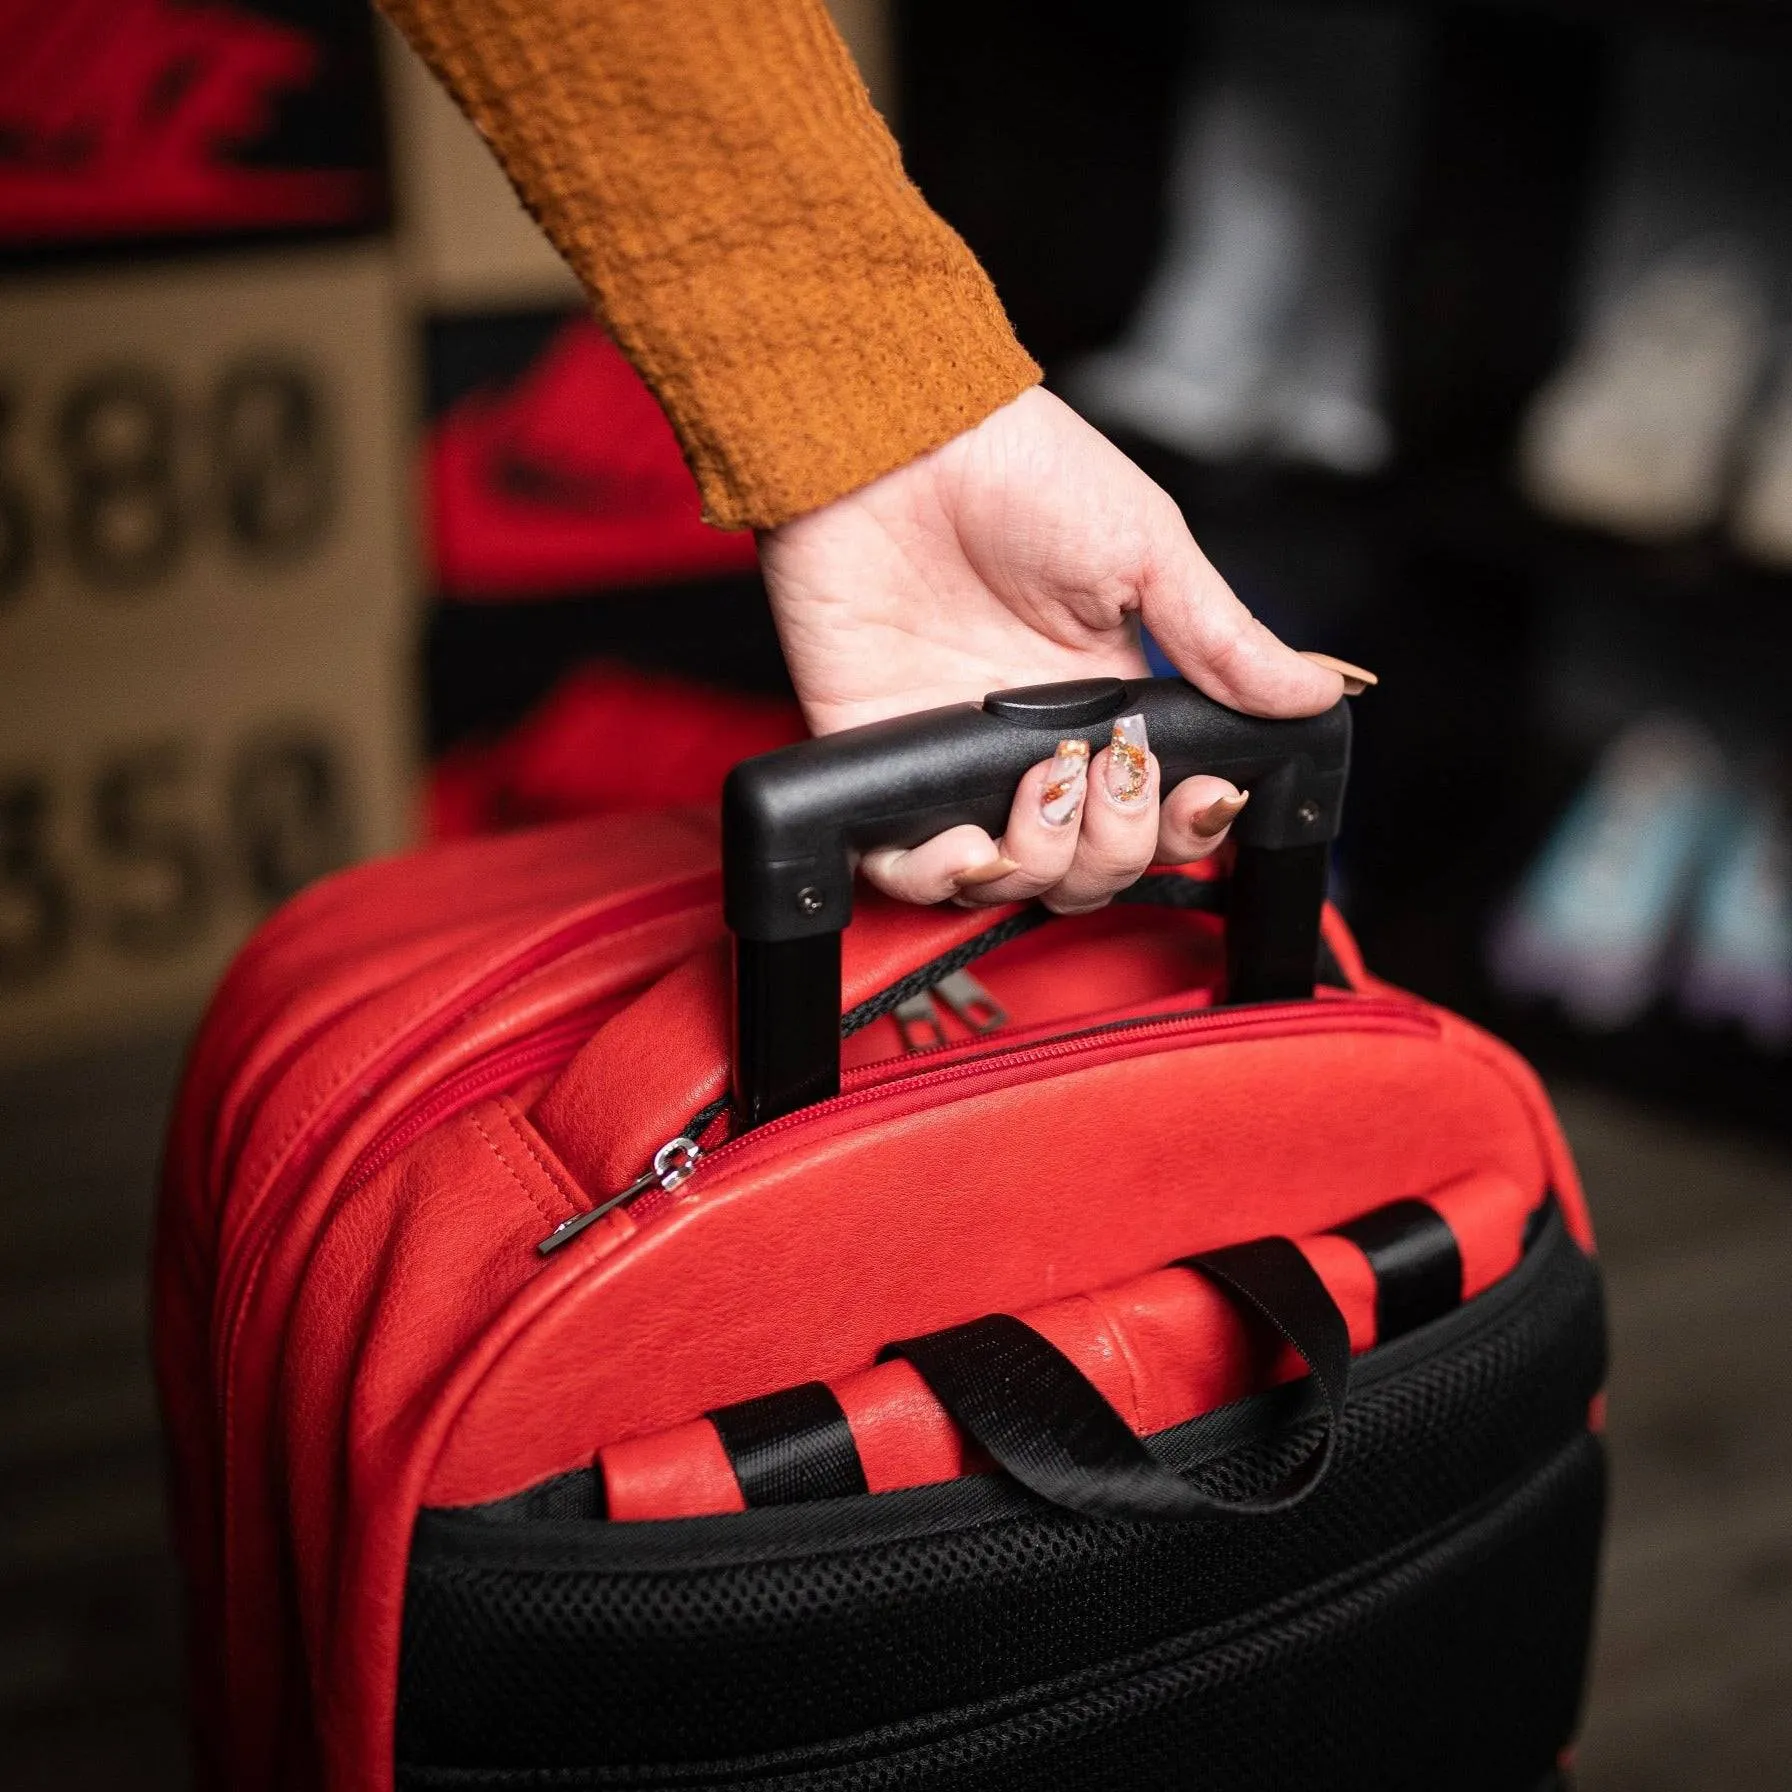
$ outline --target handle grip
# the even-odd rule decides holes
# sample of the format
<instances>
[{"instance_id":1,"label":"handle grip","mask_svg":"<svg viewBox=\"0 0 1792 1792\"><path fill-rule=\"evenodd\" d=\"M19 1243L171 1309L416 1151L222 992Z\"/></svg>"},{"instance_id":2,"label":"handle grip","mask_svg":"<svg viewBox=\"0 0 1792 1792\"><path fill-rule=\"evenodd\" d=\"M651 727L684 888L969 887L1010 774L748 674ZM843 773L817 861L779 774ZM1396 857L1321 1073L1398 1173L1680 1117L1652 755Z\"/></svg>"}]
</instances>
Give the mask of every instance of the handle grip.
<instances>
[{"instance_id":1,"label":"handle grip","mask_svg":"<svg viewBox=\"0 0 1792 1792\"><path fill-rule=\"evenodd\" d=\"M893 719L776 750L736 766L723 794L724 911L736 939L735 1094L742 1117L751 1125L832 1094L838 1087L839 936L851 915L851 852L878 846L913 846L952 826L970 823L1001 833L1020 777L1062 738L1081 737L1098 751L1118 715L1142 713L1166 788L1197 771L1223 776L1252 794L1233 831L1241 851L1229 943L1229 998L1250 1001L1312 993L1327 844L1338 834L1350 756L1351 717L1344 701L1320 716L1276 722L1233 712L1179 679L1108 678L996 692L982 701Z\"/></svg>"}]
</instances>

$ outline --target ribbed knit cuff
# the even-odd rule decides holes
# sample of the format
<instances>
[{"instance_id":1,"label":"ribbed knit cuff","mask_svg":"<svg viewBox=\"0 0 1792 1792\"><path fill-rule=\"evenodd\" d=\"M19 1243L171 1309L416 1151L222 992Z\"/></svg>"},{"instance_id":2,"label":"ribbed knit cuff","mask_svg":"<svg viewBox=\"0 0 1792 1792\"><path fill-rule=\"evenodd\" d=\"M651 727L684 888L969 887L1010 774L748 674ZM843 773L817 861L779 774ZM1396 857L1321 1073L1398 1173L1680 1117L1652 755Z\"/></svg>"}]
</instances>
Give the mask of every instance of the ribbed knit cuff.
<instances>
[{"instance_id":1,"label":"ribbed knit cuff","mask_svg":"<svg viewBox=\"0 0 1792 1792\"><path fill-rule=\"evenodd\" d=\"M1040 370L1015 339L989 280L960 238L929 212L908 232L877 234L889 215L868 205L864 213L832 219L825 237L743 247L727 258L693 271L636 317L610 312L610 323L670 416L703 495L706 519L722 527L768 528L815 509L909 462L973 426L1039 380ZM849 246L830 256L829 238Z\"/></svg>"}]
</instances>

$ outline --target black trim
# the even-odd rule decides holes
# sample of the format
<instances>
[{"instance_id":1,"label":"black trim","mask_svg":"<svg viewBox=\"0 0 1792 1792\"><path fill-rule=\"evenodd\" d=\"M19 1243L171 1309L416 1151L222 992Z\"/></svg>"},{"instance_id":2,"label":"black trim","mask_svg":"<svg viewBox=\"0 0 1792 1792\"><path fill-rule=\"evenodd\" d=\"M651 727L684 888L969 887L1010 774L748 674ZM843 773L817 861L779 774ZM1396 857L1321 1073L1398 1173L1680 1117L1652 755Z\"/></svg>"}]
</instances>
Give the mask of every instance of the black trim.
<instances>
[{"instance_id":1,"label":"black trim","mask_svg":"<svg viewBox=\"0 0 1792 1792\"><path fill-rule=\"evenodd\" d=\"M418 1517L406 1594L396 1750L401 1785L780 1788L785 1792L1043 1792L1183 1784L1192 1759L1215 1784L1365 1787L1377 1792L1514 1792L1536 1786L1572 1731L1596 1554L1599 1442L1587 1434L1587 1403L1604 1378L1598 1276L1549 1207L1527 1260L1455 1314L1358 1359L1337 1466L1317 1495L1288 1513L1244 1524L1222 1515L1186 1526L1089 1519L1049 1506L999 1474L886 1494L647 1524L531 1522L525 1499ZM1270 1485L1311 1439L1288 1428L1317 1411L1309 1377L1153 1437L1153 1453L1226 1492Z\"/></svg>"},{"instance_id":2,"label":"black trim","mask_svg":"<svg viewBox=\"0 0 1792 1792\"><path fill-rule=\"evenodd\" d=\"M811 1382L710 1412L707 1416L717 1430L749 1508L864 1495L868 1490L858 1451L836 1395L825 1383Z\"/></svg>"},{"instance_id":3,"label":"black trim","mask_svg":"<svg viewBox=\"0 0 1792 1792\"><path fill-rule=\"evenodd\" d=\"M844 1040L893 1010L909 997L930 990L944 978L1042 925L1066 919L1035 902L923 965L848 1011L841 1019L841 1036ZM1170 872L1145 874L1113 899L1121 905L1160 907L1225 916L1231 890L1228 880L1213 878L1197 879Z\"/></svg>"},{"instance_id":4,"label":"black trim","mask_svg":"<svg viewBox=\"0 0 1792 1792\"><path fill-rule=\"evenodd\" d=\"M1406 1199L1387 1204L1332 1230L1358 1247L1368 1259L1377 1282L1377 1341L1389 1341L1453 1311L1462 1303L1463 1273L1459 1246L1447 1222L1424 1200Z\"/></svg>"}]
</instances>

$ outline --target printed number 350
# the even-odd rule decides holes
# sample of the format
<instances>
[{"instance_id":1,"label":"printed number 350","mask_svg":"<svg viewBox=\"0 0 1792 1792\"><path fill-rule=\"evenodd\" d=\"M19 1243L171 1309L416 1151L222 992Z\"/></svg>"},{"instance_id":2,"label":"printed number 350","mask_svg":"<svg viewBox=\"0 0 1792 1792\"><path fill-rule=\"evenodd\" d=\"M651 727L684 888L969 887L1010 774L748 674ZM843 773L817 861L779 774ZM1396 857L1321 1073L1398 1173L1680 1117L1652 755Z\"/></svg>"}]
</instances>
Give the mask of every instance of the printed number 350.
<instances>
[{"instance_id":1,"label":"printed number 350","mask_svg":"<svg viewBox=\"0 0 1792 1792\"><path fill-rule=\"evenodd\" d=\"M163 741L120 754L99 768L86 792L69 793L86 812L80 851L73 866L59 859L54 840L59 792L39 774L0 778L0 994L52 975L84 933L127 960L169 959L203 938L231 896L265 909L353 856L354 842L343 766L329 741L307 730L255 739L238 752L225 774L223 839L211 838L192 813L193 755L180 741Z\"/></svg>"}]
</instances>

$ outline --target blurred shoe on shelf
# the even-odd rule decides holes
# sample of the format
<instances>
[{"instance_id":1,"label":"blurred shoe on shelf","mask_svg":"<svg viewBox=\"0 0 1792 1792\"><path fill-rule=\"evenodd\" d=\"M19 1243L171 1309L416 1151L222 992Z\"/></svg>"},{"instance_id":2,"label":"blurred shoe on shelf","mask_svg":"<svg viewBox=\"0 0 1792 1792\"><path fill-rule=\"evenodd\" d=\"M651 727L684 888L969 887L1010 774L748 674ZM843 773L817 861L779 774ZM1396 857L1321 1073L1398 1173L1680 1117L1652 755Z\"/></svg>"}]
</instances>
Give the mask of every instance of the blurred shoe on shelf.
<instances>
[{"instance_id":1,"label":"blurred shoe on shelf","mask_svg":"<svg viewBox=\"0 0 1792 1792\"><path fill-rule=\"evenodd\" d=\"M1098 422L1119 425L1196 458L1226 459L1260 447L1271 423L1270 393L1281 349L1305 280L1312 230L1309 206L1295 176L1296 148L1289 125L1256 95L1224 87L1190 109L1182 127L1170 197L1171 235L1167 253L1124 340L1072 367L1065 383L1066 395Z\"/></svg>"},{"instance_id":2,"label":"blurred shoe on shelf","mask_svg":"<svg viewBox=\"0 0 1792 1792\"><path fill-rule=\"evenodd\" d=\"M699 493L665 416L637 373L592 319L576 316L560 328L538 360L512 385L463 397L431 426L426 454L431 540L438 589L446 597L475 599L536 598L750 571L758 562L751 532L716 530L703 523Z\"/></svg>"},{"instance_id":3,"label":"blurred shoe on shelf","mask_svg":"<svg viewBox=\"0 0 1792 1792\"><path fill-rule=\"evenodd\" d=\"M1568 362L1534 398L1519 440L1519 480L1533 503L1551 515L1645 542L1668 541L1709 527L1721 514L1742 424L1759 387L1770 348L1766 289L1747 252L1727 245L1701 245L1661 259L1593 320Z\"/></svg>"},{"instance_id":4,"label":"blurred shoe on shelf","mask_svg":"<svg viewBox=\"0 0 1792 1792\"><path fill-rule=\"evenodd\" d=\"M1379 322L1366 291L1318 280L1285 346L1281 367L1269 395L1266 447L1280 458L1348 475L1366 476L1382 469L1390 460L1394 446L1391 427L1379 404L1380 368Z\"/></svg>"},{"instance_id":5,"label":"blurred shoe on shelf","mask_svg":"<svg viewBox=\"0 0 1792 1792\"><path fill-rule=\"evenodd\" d=\"M1734 807L1730 824L1714 850L1694 903L1680 992L1683 1008L1697 1019L1738 1022L1764 1049L1780 1049L1792 1042L1792 835L1784 802L1777 791L1762 790Z\"/></svg>"},{"instance_id":6,"label":"blurred shoe on shelf","mask_svg":"<svg viewBox=\"0 0 1792 1792\"><path fill-rule=\"evenodd\" d=\"M1232 22L1240 73L1191 99L1180 128L1168 205L1169 235L1164 256L1122 341L1071 366L1062 384L1066 396L1098 423L1123 428L1196 459L1224 460L1255 453L1353 475L1374 472L1389 459L1393 437L1380 405L1381 324L1375 272L1385 220L1380 200L1398 136L1384 62L1398 64L1401 42L1385 21L1278 12Z\"/></svg>"},{"instance_id":7,"label":"blurred shoe on shelf","mask_svg":"<svg viewBox=\"0 0 1792 1792\"><path fill-rule=\"evenodd\" d=\"M1605 750L1590 780L1570 806L1493 931L1488 957L1495 982L1511 996L1555 998L1575 1022L1593 1031L1614 1031L1640 1018L1663 988L1676 930L1726 801L1727 778L1722 753L1703 731L1679 717L1661 715L1634 724Z\"/></svg>"},{"instance_id":8,"label":"blurred shoe on shelf","mask_svg":"<svg viewBox=\"0 0 1792 1792\"><path fill-rule=\"evenodd\" d=\"M1783 357L1773 398L1761 413L1750 435L1743 480L1732 522L1732 534L1740 550L1770 566L1792 571L1792 351L1790 347Z\"/></svg>"},{"instance_id":9,"label":"blurred shoe on shelf","mask_svg":"<svg viewBox=\"0 0 1792 1792\"><path fill-rule=\"evenodd\" d=\"M619 663L593 662L571 670L537 708L498 738L467 741L449 750L432 769L426 796L429 838L444 839L537 826L586 816L718 803L725 775L739 760L807 738L806 726L794 701L720 690L677 676L645 672Z\"/></svg>"}]
</instances>

